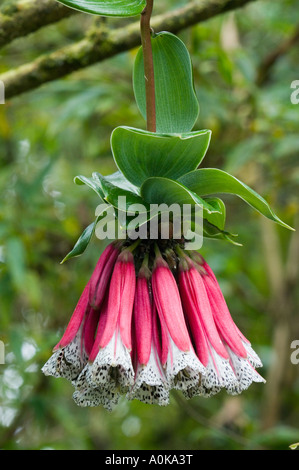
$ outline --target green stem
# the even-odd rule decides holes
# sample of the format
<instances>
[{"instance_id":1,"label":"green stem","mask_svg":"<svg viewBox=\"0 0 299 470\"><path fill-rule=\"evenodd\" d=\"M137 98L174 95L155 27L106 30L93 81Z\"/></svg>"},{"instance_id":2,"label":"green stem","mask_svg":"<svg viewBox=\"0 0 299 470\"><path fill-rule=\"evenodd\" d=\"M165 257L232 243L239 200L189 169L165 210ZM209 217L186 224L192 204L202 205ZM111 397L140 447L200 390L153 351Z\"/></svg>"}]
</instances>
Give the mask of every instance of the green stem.
<instances>
[{"instance_id":1,"label":"green stem","mask_svg":"<svg viewBox=\"0 0 299 470\"><path fill-rule=\"evenodd\" d=\"M151 39L151 30L150 23L153 7L154 0L147 0L147 4L141 15L140 27L141 31L141 38L143 51L144 65L145 82L146 98L147 130L152 132L156 132L156 113L155 90L154 68L152 48Z\"/></svg>"},{"instance_id":2,"label":"green stem","mask_svg":"<svg viewBox=\"0 0 299 470\"><path fill-rule=\"evenodd\" d=\"M175 247L175 250L178 256L182 259L186 258L185 257L185 253L184 250L182 250L177 244Z\"/></svg>"},{"instance_id":3,"label":"green stem","mask_svg":"<svg viewBox=\"0 0 299 470\"><path fill-rule=\"evenodd\" d=\"M124 248L124 251L130 251L132 254L137 247L138 247L141 242L141 239L137 239L136 241L129 246Z\"/></svg>"},{"instance_id":4,"label":"green stem","mask_svg":"<svg viewBox=\"0 0 299 470\"><path fill-rule=\"evenodd\" d=\"M160 257L162 257L161 253L157 244L158 243L155 243L154 248L155 254L157 258Z\"/></svg>"},{"instance_id":5,"label":"green stem","mask_svg":"<svg viewBox=\"0 0 299 470\"><path fill-rule=\"evenodd\" d=\"M151 277L151 272L149 268L149 255L150 254L146 253L140 269L138 275L147 279L147 281L149 281Z\"/></svg>"}]
</instances>

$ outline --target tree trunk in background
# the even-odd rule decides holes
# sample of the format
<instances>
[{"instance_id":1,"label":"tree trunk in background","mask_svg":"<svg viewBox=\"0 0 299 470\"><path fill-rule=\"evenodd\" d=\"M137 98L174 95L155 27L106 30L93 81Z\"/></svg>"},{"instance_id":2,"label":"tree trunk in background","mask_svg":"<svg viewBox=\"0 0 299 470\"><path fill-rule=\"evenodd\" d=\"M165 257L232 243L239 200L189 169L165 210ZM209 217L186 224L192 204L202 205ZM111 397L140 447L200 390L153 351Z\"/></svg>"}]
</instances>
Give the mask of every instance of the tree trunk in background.
<instances>
[{"instance_id":1,"label":"tree trunk in background","mask_svg":"<svg viewBox=\"0 0 299 470\"><path fill-rule=\"evenodd\" d=\"M290 385L296 378L296 370L293 374L296 365L291 364L290 357L292 351L290 347L292 340L299 338L298 320L296 323L296 314L298 311L298 303L295 296L296 286L298 279L298 260L299 242L298 231L292 234L290 239L288 256L285 264L283 261L277 227L272 223L265 219L261 219L262 227L262 238L269 281L270 289L270 303L269 310L272 317L273 325L273 353L271 362L268 373L264 397L262 424L262 429L268 429L276 425L280 418L282 399L282 395Z\"/></svg>"}]
</instances>

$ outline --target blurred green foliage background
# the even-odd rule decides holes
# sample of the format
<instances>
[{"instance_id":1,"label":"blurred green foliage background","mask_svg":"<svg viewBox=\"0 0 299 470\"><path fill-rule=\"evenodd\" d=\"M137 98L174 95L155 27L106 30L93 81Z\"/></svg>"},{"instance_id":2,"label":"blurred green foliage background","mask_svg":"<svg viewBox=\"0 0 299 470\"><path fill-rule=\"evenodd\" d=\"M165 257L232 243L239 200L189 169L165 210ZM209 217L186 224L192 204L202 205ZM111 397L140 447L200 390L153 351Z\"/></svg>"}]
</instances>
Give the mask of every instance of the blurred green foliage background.
<instances>
[{"instance_id":1,"label":"blurred green foliage background","mask_svg":"<svg viewBox=\"0 0 299 470\"><path fill-rule=\"evenodd\" d=\"M299 106L291 103L291 82L299 78L299 41L290 41L298 28L298 6L295 0L274 1L260 0L243 9L217 17L187 30L179 35L187 45L193 61L195 86L201 109L195 129L208 128L213 132L211 144L203 166L223 168L263 194L281 219L298 229L292 233L257 215L242 200L226 197L228 212L228 230L239 234L243 247L237 247L221 241L205 241L202 253L216 272L234 319L263 360L262 375L268 380L266 385L254 384L239 397L230 397L223 392L211 399L195 398L187 402L179 395L172 396L171 404L166 409L123 400L112 414L100 408L80 409L72 402L72 386L64 380L44 377L40 370L63 332L79 296L90 275L103 248L101 241L94 239L83 257L59 264L83 230L94 218L97 196L86 188L74 185L73 178L78 174L90 175L93 170L107 175L115 170L109 143L111 132L118 125L146 128L134 101L131 79L135 50L80 71L63 80L56 81L0 105L0 340L4 342L6 363L0 366L0 449L287 449L290 444L299 441L299 365L291 362L291 341L299 339L298 300L299 243L298 239L299 137ZM95 20L89 15L78 15L46 28L1 50L0 72L32 60L40 54L77 40ZM186 2L164 0L156 3L155 13ZM109 19L107 23L111 28L132 20Z\"/></svg>"}]
</instances>

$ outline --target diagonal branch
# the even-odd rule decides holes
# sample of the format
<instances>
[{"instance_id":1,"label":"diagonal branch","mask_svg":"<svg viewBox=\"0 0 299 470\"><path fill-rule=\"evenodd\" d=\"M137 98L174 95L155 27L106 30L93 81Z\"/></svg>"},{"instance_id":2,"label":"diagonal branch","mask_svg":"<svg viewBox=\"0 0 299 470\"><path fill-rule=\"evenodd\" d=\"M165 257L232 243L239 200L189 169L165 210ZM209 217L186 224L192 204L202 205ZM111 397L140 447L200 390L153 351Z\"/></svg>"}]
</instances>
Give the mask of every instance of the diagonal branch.
<instances>
[{"instance_id":1,"label":"diagonal branch","mask_svg":"<svg viewBox=\"0 0 299 470\"><path fill-rule=\"evenodd\" d=\"M77 13L74 9L67 8L54 0L19 0L16 4L15 2L5 3L0 9L0 48L8 44L13 40L20 37L25 36L40 29L40 28L59 21L64 18L68 17Z\"/></svg>"},{"instance_id":2,"label":"diagonal branch","mask_svg":"<svg viewBox=\"0 0 299 470\"><path fill-rule=\"evenodd\" d=\"M34 61L0 75L0 81L4 82L6 98L11 98L25 92L35 89L43 84L66 76L71 73L99 62L140 45L140 26L138 21L127 26L113 30L100 29L90 36L70 46L65 47L52 53L41 56ZM192 2L182 8L152 18L151 24L155 31L166 30L170 32L177 33L188 27L207 20L218 15L243 6L256 0L202 0Z\"/></svg>"}]
</instances>

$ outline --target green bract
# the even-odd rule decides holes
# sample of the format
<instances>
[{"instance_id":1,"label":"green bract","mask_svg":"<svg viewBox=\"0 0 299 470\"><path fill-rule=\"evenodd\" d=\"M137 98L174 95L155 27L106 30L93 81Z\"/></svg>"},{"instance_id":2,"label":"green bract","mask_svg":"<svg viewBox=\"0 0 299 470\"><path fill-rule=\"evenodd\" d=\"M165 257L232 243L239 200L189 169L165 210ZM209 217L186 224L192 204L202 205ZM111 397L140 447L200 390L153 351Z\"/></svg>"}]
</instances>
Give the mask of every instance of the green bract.
<instances>
[{"instance_id":1,"label":"green bract","mask_svg":"<svg viewBox=\"0 0 299 470\"><path fill-rule=\"evenodd\" d=\"M209 143L211 132L206 130L183 134L157 134L138 129L121 127L114 130L111 139L112 152L119 171L107 176L94 172L90 178L80 175L75 178L75 182L80 185L85 184L95 191L101 201L107 208L114 208L116 218L125 213L127 228L135 215L137 206L142 219L142 223L146 223L152 216L150 209L151 204L165 204L169 207L173 204L197 206L202 207L203 229L203 237L218 239L223 239L240 246L234 239L237 235L229 232L225 229L226 215L225 203L215 194L227 193L240 197L252 207L266 217L287 228L292 229L276 216L265 199L248 186L229 174L219 169L207 168L197 169L205 154ZM72 250L64 260L82 254L91 240L96 225L104 212L104 208L94 222L86 228Z\"/></svg>"},{"instance_id":2,"label":"green bract","mask_svg":"<svg viewBox=\"0 0 299 470\"><path fill-rule=\"evenodd\" d=\"M146 0L57 0L61 3L67 6L83 12L104 16L113 16L126 17L138 15L142 12L146 5Z\"/></svg>"},{"instance_id":3,"label":"green bract","mask_svg":"<svg viewBox=\"0 0 299 470\"><path fill-rule=\"evenodd\" d=\"M172 34L167 32L163 32L152 36L152 43L155 77L156 111L157 133L185 133L191 131L197 119L199 111L199 107L193 85L193 78L191 61L189 53L184 44L179 38ZM141 47L136 58L133 77L133 83L135 96L138 107L143 117L146 118L146 105L143 54Z\"/></svg>"},{"instance_id":4,"label":"green bract","mask_svg":"<svg viewBox=\"0 0 299 470\"><path fill-rule=\"evenodd\" d=\"M132 128L124 127L119 127L113 131L111 139L111 146L113 155L116 163L119 169L132 184L139 186L149 177L160 176L176 179L197 168L204 157L208 148L211 136L211 131L205 130L174 135L168 134L153 133Z\"/></svg>"},{"instance_id":5,"label":"green bract","mask_svg":"<svg viewBox=\"0 0 299 470\"><path fill-rule=\"evenodd\" d=\"M179 181L187 186L191 190L203 196L210 194L229 193L241 197L246 202L266 217L289 229L293 230L275 215L267 202L257 193L245 184L240 181L233 176L219 169L209 169L196 170L185 175L180 178Z\"/></svg>"},{"instance_id":6,"label":"green bract","mask_svg":"<svg viewBox=\"0 0 299 470\"><path fill-rule=\"evenodd\" d=\"M89 244L95 231L96 226L97 222L101 219L101 214L99 214L94 222L89 225L83 232L77 241L74 247L73 248L62 261L61 264L68 260L68 259L79 256L84 253L84 252Z\"/></svg>"},{"instance_id":7,"label":"green bract","mask_svg":"<svg viewBox=\"0 0 299 470\"><path fill-rule=\"evenodd\" d=\"M210 206L214 207L215 211L210 214L206 214L206 221L210 224L212 224L217 227L221 230L224 230L225 226L226 218L226 208L224 203L221 199L214 197L204 197L204 199Z\"/></svg>"},{"instance_id":8,"label":"green bract","mask_svg":"<svg viewBox=\"0 0 299 470\"><path fill-rule=\"evenodd\" d=\"M173 204L178 204L181 206L188 204L202 207L204 213L211 214L219 210L217 207L217 209L195 193L189 190L182 184L177 181L162 177L154 177L146 180L140 188L141 195L144 200L151 204L166 204L169 206Z\"/></svg>"},{"instance_id":9,"label":"green bract","mask_svg":"<svg viewBox=\"0 0 299 470\"><path fill-rule=\"evenodd\" d=\"M292 229L276 216L266 201L252 189L231 175L219 169L207 168L198 169L208 149L211 136L211 130L192 130L198 115L199 108L193 86L192 69L189 54L182 41L172 34L164 32L153 36L152 42L155 71L157 131L153 132L124 126L116 128L111 135L111 149L118 171L106 177L95 171L91 177L77 176L74 181L80 185L85 184L95 191L102 204L97 212L95 221L87 227L65 260L83 253L92 238L97 223L110 208L113 212L112 219L118 221L121 228L140 227L154 216L151 210L151 205L159 206L160 215L167 210L171 211L171 206L177 204L182 207L187 204L191 206L193 232L199 220L194 215L196 206L200 206L204 237L224 240L239 245L235 240L236 235L226 231L226 210L224 202L216 195L223 194L230 194L238 196L261 214L286 228ZM84 8L94 8L93 12L104 14L136 14L143 9L145 2L105 1L93 2L89 1L69 0L61 3ZM137 54L134 70L134 90L137 104L143 116L146 116L145 86L142 49Z\"/></svg>"}]
</instances>

